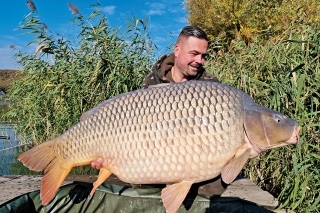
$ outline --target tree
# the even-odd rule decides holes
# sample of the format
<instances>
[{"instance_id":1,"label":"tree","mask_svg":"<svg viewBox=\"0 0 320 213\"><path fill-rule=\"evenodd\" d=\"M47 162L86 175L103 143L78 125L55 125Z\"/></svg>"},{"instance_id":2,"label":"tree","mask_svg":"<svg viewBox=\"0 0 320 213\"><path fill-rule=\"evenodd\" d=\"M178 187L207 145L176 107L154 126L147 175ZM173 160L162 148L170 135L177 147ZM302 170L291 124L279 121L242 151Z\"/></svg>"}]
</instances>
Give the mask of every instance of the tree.
<instances>
[{"instance_id":1,"label":"tree","mask_svg":"<svg viewBox=\"0 0 320 213\"><path fill-rule=\"evenodd\" d=\"M258 37L263 40L267 40L270 38L276 38L291 25L300 26L302 25L316 23L320 21L320 5L317 0L307 0L303 1L297 0L276 0L262 1L240 0L186 0L185 4L188 14L189 24L199 26L205 30L211 40L222 39L228 43L235 38L243 38L247 43Z\"/></svg>"}]
</instances>

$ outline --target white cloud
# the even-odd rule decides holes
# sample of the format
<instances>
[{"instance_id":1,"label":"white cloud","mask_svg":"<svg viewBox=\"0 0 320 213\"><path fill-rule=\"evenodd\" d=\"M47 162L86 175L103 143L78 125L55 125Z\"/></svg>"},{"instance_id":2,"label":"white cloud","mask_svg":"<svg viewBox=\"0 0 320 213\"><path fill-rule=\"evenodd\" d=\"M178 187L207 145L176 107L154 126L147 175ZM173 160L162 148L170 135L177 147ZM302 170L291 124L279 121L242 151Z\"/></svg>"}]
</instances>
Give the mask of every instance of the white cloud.
<instances>
[{"instance_id":1,"label":"white cloud","mask_svg":"<svg viewBox=\"0 0 320 213\"><path fill-rule=\"evenodd\" d=\"M149 6L149 10L147 11L147 15L161 15L165 13L166 12L165 8L165 4L161 3L148 3L145 5Z\"/></svg>"},{"instance_id":2,"label":"white cloud","mask_svg":"<svg viewBox=\"0 0 320 213\"><path fill-rule=\"evenodd\" d=\"M148 6L150 6L150 8L164 9L165 8L165 4L163 3L147 3Z\"/></svg>"},{"instance_id":3,"label":"white cloud","mask_svg":"<svg viewBox=\"0 0 320 213\"><path fill-rule=\"evenodd\" d=\"M177 21L177 22L185 24L188 24L188 20L187 17L181 17L176 19Z\"/></svg>"},{"instance_id":4,"label":"white cloud","mask_svg":"<svg viewBox=\"0 0 320 213\"><path fill-rule=\"evenodd\" d=\"M102 10L104 12L109 15L110 15L114 14L116 7L117 6L105 6L107 7L103 7Z\"/></svg>"},{"instance_id":5,"label":"white cloud","mask_svg":"<svg viewBox=\"0 0 320 213\"><path fill-rule=\"evenodd\" d=\"M161 15L165 12L162 10L152 10L152 9L148 11L147 14L148 15Z\"/></svg>"},{"instance_id":6,"label":"white cloud","mask_svg":"<svg viewBox=\"0 0 320 213\"><path fill-rule=\"evenodd\" d=\"M14 56L18 51L21 51L24 55L24 53L28 54L32 54L35 52L36 44L33 43L27 46L25 45L29 42L18 40L16 42L10 41L4 41L0 42L0 69L21 69L21 65L20 65L15 61ZM5 36L0 36L2 38Z\"/></svg>"},{"instance_id":7,"label":"white cloud","mask_svg":"<svg viewBox=\"0 0 320 213\"><path fill-rule=\"evenodd\" d=\"M14 54L14 50L8 47L0 47L0 69L20 69L21 67L15 62L13 58Z\"/></svg>"},{"instance_id":8,"label":"white cloud","mask_svg":"<svg viewBox=\"0 0 320 213\"><path fill-rule=\"evenodd\" d=\"M0 38L1 36L1 41L16 41L17 40L15 36L10 36L12 35L8 36L10 35L1 35Z\"/></svg>"}]
</instances>

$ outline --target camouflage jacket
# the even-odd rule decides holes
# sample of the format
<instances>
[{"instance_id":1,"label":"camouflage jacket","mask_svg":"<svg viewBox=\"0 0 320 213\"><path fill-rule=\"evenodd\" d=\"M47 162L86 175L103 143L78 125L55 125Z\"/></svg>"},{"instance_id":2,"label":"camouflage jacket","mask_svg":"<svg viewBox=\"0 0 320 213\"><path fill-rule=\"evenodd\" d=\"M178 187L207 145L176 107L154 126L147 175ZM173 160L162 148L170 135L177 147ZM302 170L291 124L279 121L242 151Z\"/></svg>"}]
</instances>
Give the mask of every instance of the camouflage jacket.
<instances>
[{"instance_id":1,"label":"camouflage jacket","mask_svg":"<svg viewBox=\"0 0 320 213\"><path fill-rule=\"evenodd\" d=\"M172 77L171 68L173 67L174 63L174 55L173 53L162 56L157 62L156 62L152 69L152 72L147 75L144 79L141 86L143 88L147 87L150 85L165 83L175 82ZM189 80L208 80L218 82L220 81L217 78L206 72L204 68L202 68L198 75L191 79Z\"/></svg>"}]
</instances>

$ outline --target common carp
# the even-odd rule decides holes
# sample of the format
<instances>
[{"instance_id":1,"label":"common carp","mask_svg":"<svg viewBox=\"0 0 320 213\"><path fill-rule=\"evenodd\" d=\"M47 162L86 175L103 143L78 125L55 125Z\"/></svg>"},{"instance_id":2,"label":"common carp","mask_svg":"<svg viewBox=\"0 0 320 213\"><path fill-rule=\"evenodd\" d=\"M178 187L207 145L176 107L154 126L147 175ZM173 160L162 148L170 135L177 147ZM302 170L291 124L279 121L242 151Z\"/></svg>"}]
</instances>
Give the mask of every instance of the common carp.
<instances>
[{"instance_id":1,"label":"common carp","mask_svg":"<svg viewBox=\"0 0 320 213\"><path fill-rule=\"evenodd\" d=\"M268 149L298 143L300 127L297 122L280 113L256 104L250 96L240 90L224 84L205 81L190 81L182 83L166 84L158 85L118 95L101 103L81 116L80 121L61 135L45 142L21 154L18 158L29 169L37 171L45 171L42 179L40 197L44 206L49 203L72 168L76 166L88 165L98 159L103 159L102 166L97 179L94 183L91 193L113 173L122 181L133 184L167 184L160 194L166 211L172 213L178 210L186 196L192 184L214 178L221 174L222 180L226 183L231 183L237 176L249 158L255 157L260 153Z\"/></svg>"}]
</instances>

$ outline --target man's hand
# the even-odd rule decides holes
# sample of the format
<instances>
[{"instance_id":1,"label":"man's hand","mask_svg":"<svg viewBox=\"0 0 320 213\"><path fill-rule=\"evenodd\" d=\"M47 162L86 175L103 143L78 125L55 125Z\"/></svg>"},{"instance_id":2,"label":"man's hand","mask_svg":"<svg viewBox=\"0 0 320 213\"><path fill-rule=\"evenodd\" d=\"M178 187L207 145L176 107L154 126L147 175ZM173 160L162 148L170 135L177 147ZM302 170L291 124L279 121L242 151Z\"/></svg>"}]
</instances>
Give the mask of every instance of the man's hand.
<instances>
[{"instance_id":1,"label":"man's hand","mask_svg":"<svg viewBox=\"0 0 320 213\"><path fill-rule=\"evenodd\" d=\"M95 161L91 162L91 167L95 169L99 169L98 170L102 168L103 166L103 159L101 158L99 158Z\"/></svg>"}]
</instances>

